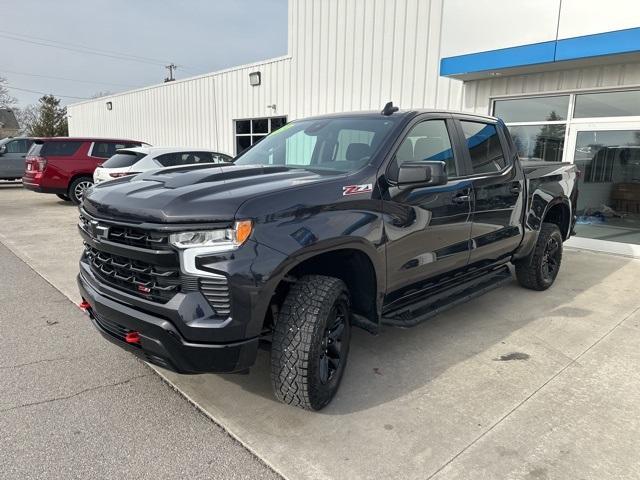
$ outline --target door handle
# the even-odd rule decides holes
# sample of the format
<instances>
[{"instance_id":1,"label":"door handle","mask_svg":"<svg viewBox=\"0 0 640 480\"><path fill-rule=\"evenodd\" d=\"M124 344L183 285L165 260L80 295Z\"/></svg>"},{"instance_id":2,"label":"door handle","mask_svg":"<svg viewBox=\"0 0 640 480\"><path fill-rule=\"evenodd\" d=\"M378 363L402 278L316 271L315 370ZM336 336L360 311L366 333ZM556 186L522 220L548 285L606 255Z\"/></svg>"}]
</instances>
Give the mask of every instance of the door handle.
<instances>
[{"instance_id":1,"label":"door handle","mask_svg":"<svg viewBox=\"0 0 640 480\"><path fill-rule=\"evenodd\" d=\"M454 203L459 204L470 202L471 198L470 195L462 194L460 194L453 197L452 200Z\"/></svg>"}]
</instances>

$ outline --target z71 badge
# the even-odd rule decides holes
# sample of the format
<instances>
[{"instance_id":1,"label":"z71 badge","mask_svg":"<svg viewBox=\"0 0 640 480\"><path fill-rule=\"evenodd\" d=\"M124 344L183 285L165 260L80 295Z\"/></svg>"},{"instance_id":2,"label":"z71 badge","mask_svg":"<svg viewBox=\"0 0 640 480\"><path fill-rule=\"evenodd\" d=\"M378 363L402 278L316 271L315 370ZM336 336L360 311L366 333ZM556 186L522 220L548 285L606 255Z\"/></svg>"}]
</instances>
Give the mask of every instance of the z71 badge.
<instances>
[{"instance_id":1,"label":"z71 badge","mask_svg":"<svg viewBox=\"0 0 640 480\"><path fill-rule=\"evenodd\" d=\"M372 184L362 184L358 185L353 185L343 186L343 196L351 195L370 192L372 191Z\"/></svg>"}]
</instances>

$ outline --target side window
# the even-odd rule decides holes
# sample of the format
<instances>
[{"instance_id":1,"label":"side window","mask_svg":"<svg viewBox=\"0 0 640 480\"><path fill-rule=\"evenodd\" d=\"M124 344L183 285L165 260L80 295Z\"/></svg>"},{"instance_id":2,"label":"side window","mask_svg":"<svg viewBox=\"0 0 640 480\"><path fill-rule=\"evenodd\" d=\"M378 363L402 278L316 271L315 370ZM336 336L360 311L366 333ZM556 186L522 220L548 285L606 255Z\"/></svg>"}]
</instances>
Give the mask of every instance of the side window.
<instances>
[{"instance_id":1,"label":"side window","mask_svg":"<svg viewBox=\"0 0 640 480\"><path fill-rule=\"evenodd\" d=\"M74 155L82 144L82 141L59 141L51 141L45 142L41 150L41 155L46 156L70 156Z\"/></svg>"},{"instance_id":2,"label":"side window","mask_svg":"<svg viewBox=\"0 0 640 480\"><path fill-rule=\"evenodd\" d=\"M212 163L211 153L207 152L186 152L181 154L181 164L186 165L202 163Z\"/></svg>"},{"instance_id":3,"label":"side window","mask_svg":"<svg viewBox=\"0 0 640 480\"><path fill-rule=\"evenodd\" d=\"M498 172L505 168L507 165L498 134L497 130L495 125L469 121L460 121L470 155L472 166L473 174L486 173L493 173Z\"/></svg>"},{"instance_id":4,"label":"side window","mask_svg":"<svg viewBox=\"0 0 640 480\"><path fill-rule=\"evenodd\" d=\"M120 143L106 142L95 142L90 156L102 158L109 158L115 154L116 150L125 148L129 148L138 145Z\"/></svg>"},{"instance_id":5,"label":"side window","mask_svg":"<svg viewBox=\"0 0 640 480\"><path fill-rule=\"evenodd\" d=\"M9 142L6 144L7 148L7 153L12 153L23 154L27 152L32 142L22 139Z\"/></svg>"},{"instance_id":6,"label":"side window","mask_svg":"<svg viewBox=\"0 0 640 480\"><path fill-rule=\"evenodd\" d=\"M176 166L181 164L181 154L169 153L158 156L155 160L159 162L163 167L167 167Z\"/></svg>"},{"instance_id":7,"label":"side window","mask_svg":"<svg viewBox=\"0 0 640 480\"><path fill-rule=\"evenodd\" d=\"M213 162L216 163L230 163L232 160L232 158L226 155L218 153L212 153Z\"/></svg>"},{"instance_id":8,"label":"side window","mask_svg":"<svg viewBox=\"0 0 640 480\"><path fill-rule=\"evenodd\" d=\"M414 126L400 146L396 154L396 160L395 164L398 168L402 163L410 161L442 161L446 163L448 177L456 177L458 174L451 143L445 120L426 120Z\"/></svg>"}]
</instances>

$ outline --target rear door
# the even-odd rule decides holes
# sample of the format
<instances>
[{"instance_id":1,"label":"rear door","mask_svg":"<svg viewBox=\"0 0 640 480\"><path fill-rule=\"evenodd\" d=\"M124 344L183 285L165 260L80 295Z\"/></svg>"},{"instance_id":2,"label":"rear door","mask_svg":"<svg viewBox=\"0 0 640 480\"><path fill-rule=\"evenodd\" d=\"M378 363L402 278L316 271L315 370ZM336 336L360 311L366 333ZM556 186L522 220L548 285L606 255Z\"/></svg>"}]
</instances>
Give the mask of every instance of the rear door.
<instances>
[{"instance_id":1,"label":"rear door","mask_svg":"<svg viewBox=\"0 0 640 480\"><path fill-rule=\"evenodd\" d=\"M507 142L507 138L500 122L470 117L461 116L455 120L460 137L465 143L464 152L466 174L473 188L473 212L471 232L471 250L469 262L471 267L494 263L509 258L521 242L523 231L524 176L521 168Z\"/></svg>"},{"instance_id":2,"label":"rear door","mask_svg":"<svg viewBox=\"0 0 640 480\"><path fill-rule=\"evenodd\" d=\"M461 176L463 172L462 154L459 143L455 141L456 128L451 115L429 114L420 116L410 127L398 147L386 171L389 186L388 191L383 197L384 226L387 239L386 253L387 259L387 303L400 299L413 291L420 291L425 284L444 274L449 274L466 267L469 257L471 226L471 182ZM446 185L414 188L410 189L393 186L399 166L405 161L443 161L447 164L448 181Z\"/></svg>"}]
</instances>

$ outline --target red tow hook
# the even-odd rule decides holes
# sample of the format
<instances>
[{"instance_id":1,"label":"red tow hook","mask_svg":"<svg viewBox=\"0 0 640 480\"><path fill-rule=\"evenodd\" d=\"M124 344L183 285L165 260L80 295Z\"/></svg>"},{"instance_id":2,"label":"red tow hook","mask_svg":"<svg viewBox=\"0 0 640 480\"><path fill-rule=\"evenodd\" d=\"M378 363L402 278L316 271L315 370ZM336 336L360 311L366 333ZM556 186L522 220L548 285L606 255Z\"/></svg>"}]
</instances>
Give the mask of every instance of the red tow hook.
<instances>
[{"instance_id":1,"label":"red tow hook","mask_svg":"<svg viewBox=\"0 0 640 480\"><path fill-rule=\"evenodd\" d=\"M78 304L79 308L84 311L88 310L91 306L87 301L83 300L82 302Z\"/></svg>"},{"instance_id":2,"label":"red tow hook","mask_svg":"<svg viewBox=\"0 0 640 480\"><path fill-rule=\"evenodd\" d=\"M135 344L139 345L140 343L140 336L139 332L135 331L131 331L125 335L125 341L130 344Z\"/></svg>"}]
</instances>

